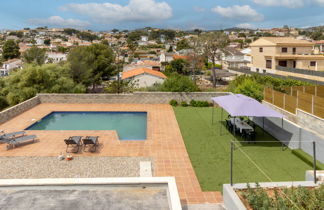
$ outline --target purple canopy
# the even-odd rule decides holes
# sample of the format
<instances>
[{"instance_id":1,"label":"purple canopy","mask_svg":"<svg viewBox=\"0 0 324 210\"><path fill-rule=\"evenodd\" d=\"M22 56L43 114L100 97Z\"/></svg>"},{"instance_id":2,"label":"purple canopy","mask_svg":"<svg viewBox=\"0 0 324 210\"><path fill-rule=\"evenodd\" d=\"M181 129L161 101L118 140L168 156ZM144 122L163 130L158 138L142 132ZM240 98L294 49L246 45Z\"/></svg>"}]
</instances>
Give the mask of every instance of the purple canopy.
<instances>
[{"instance_id":1,"label":"purple canopy","mask_svg":"<svg viewBox=\"0 0 324 210\"><path fill-rule=\"evenodd\" d=\"M258 117L272 117L281 118L285 117L281 114L271 109L254 99L241 94L230 94L232 95L221 96L212 98L212 100L226 110L231 116L235 117L239 116Z\"/></svg>"}]
</instances>

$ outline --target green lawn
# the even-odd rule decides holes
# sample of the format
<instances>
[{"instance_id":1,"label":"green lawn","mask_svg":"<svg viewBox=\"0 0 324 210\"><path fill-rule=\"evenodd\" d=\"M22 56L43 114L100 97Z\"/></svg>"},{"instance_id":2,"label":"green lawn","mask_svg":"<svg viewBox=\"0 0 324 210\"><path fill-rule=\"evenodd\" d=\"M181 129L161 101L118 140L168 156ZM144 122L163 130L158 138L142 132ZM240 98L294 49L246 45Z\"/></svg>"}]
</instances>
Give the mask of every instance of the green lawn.
<instances>
[{"instance_id":1,"label":"green lawn","mask_svg":"<svg viewBox=\"0 0 324 210\"><path fill-rule=\"evenodd\" d=\"M212 108L175 107L174 109L179 126L188 152L193 166L201 186L204 191L221 191L223 183L230 183L230 141L234 139L233 135L226 130L224 123L219 122L221 113L220 109L215 109L214 118L214 123L212 126ZM233 179L234 183L240 183L269 181L269 177L273 181L303 181L305 176L305 171L313 168L291 153L291 149L285 148L283 151L280 143L264 143L250 144L242 143L240 137L236 138L237 144L234 154ZM276 141L273 137L264 132L259 128L257 128L257 141ZM220 126L222 126L222 135L220 132ZM227 116L224 112L224 118Z\"/></svg>"}]
</instances>

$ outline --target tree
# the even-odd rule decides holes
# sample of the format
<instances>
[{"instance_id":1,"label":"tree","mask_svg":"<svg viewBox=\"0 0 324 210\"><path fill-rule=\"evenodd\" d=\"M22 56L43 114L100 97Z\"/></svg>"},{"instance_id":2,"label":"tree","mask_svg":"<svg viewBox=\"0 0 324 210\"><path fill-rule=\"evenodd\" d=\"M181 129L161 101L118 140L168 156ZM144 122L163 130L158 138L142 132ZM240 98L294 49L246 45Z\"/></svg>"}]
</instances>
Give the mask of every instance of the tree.
<instances>
[{"instance_id":1,"label":"tree","mask_svg":"<svg viewBox=\"0 0 324 210\"><path fill-rule=\"evenodd\" d=\"M5 42L3 46L3 51L2 55L4 60L12 59L14 58L18 58L20 55L19 49L20 49L17 43L13 40L9 40Z\"/></svg>"},{"instance_id":2,"label":"tree","mask_svg":"<svg viewBox=\"0 0 324 210\"><path fill-rule=\"evenodd\" d=\"M216 73L215 68L216 60L222 61L222 56L227 53L226 48L229 44L229 40L227 35L222 32L211 32L202 35L202 40L204 44L204 52L207 58L212 61L213 65L212 71L213 79L213 86L216 87Z\"/></svg>"},{"instance_id":3,"label":"tree","mask_svg":"<svg viewBox=\"0 0 324 210\"><path fill-rule=\"evenodd\" d=\"M188 72L188 62L186 60L180 59L176 59L172 61L171 61L169 65L166 66L166 71L170 73L175 72L179 74L187 74Z\"/></svg>"},{"instance_id":4,"label":"tree","mask_svg":"<svg viewBox=\"0 0 324 210\"><path fill-rule=\"evenodd\" d=\"M197 85L193 83L193 81L187 76L180 75L176 73L173 73L166 79L160 88L161 91L172 92L192 92L199 91L199 89Z\"/></svg>"},{"instance_id":5,"label":"tree","mask_svg":"<svg viewBox=\"0 0 324 210\"><path fill-rule=\"evenodd\" d=\"M112 29L112 32L115 33L119 32L119 30L117 29Z\"/></svg>"},{"instance_id":6,"label":"tree","mask_svg":"<svg viewBox=\"0 0 324 210\"><path fill-rule=\"evenodd\" d=\"M45 39L44 42L44 44L48 46L51 45L51 40L49 39Z\"/></svg>"},{"instance_id":7,"label":"tree","mask_svg":"<svg viewBox=\"0 0 324 210\"><path fill-rule=\"evenodd\" d=\"M1 90L0 95L7 95L6 99L9 105L14 105L33 97L38 93L84 93L86 89L83 85L75 83L71 78L67 66L62 66L54 64L47 64L40 66L32 64L27 65L21 70L15 72L6 77L4 81L5 85Z\"/></svg>"},{"instance_id":8,"label":"tree","mask_svg":"<svg viewBox=\"0 0 324 210\"><path fill-rule=\"evenodd\" d=\"M69 49L62 46L57 46L57 52L64 53L66 53L68 50Z\"/></svg>"},{"instance_id":9,"label":"tree","mask_svg":"<svg viewBox=\"0 0 324 210\"><path fill-rule=\"evenodd\" d=\"M190 47L190 46L187 40L185 39L182 40L177 43L177 51L179 51L185 49L189 49Z\"/></svg>"},{"instance_id":10,"label":"tree","mask_svg":"<svg viewBox=\"0 0 324 210\"><path fill-rule=\"evenodd\" d=\"M99 38L98 36L89 32L85 32L86 31L82 32L80 32L77 34L78 35L76 36L82 40L90 41L92 42L94 40L98 40Z\"/></svg>"},{"instance_id":11,"label":"tree","mask_svg":"<svg viewBox=\"0 0 324 210\"><path fill-rule=\"evenodd\" d=\"M109 46L101 44L93 44L89 46L82 46L74 48L69 54L68 59L69 64L70 62L70 70L73 80L77 83L81 83L87 86L92 85L93 89L95 89L96 85L100 85L103 80L107 80L116 73L115 68L114 61L115 63L115 58L114 54L112 50Z\"/></svg>"},{"instance_id":12,"label":"tree","mask_svg":"<svg viewBox=\"0 0 324 210\"><path fill-rule=\"evenodd\" d=\"M110 93L130 93L134 91L136 87L135 88L136 84L134 81L119 80L121 81L114 81L109 84L105 90L105 92Z\"/></svg>"},{"instance_id":13,"label":"tree","mask_svg":"<svg viewBox=\"0 0 324 210\"><path fill-rule=\"evenodd\" d=\"M38 64L36 65L41 65L45 63L46 59L46 49L42 49L35 46L32 46L30 49L26 50L26 51L23 55L23 61L30 64L33 63Z\"/></svg>"}]
</instances>

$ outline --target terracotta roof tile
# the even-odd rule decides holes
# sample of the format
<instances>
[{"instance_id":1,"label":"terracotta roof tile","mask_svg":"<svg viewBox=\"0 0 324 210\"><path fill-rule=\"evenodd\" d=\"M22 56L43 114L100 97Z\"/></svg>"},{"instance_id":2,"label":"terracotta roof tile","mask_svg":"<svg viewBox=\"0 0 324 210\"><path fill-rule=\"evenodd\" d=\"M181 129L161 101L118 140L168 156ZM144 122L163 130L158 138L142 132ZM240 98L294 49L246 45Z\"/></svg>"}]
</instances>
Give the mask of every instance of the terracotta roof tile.
<instances>
[{"instance_id":1,"label":"terracotta roof tile","mask_svg":"<svg viewBox=\"0 0 324 210\"><path fill-rule=\"evenodd\" d=\"M166 78L164 79L168 78L162 73L158 71L153 70L148 68L138 68L125 72L122 73L122 79L125 79L133 77L139 75L144 74L148 74L156 76L162 78Z\"/></svg>"}]
</instances>

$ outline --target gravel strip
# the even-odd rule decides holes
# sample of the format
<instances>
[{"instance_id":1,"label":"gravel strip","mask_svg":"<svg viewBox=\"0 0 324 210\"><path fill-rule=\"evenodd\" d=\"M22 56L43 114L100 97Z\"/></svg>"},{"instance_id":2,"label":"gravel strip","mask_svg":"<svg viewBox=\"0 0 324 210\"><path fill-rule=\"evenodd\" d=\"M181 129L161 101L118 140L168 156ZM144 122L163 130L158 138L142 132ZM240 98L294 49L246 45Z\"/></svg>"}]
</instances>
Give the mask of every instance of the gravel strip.
<instances>
[{"instance_id":1,"label":"gravel strip","mask_svg":"<svg viewBox=\"0 0 324 210\"><path fill-rule=\"evenodd\" d=\"M83 178L106 177L139 177L139 166L140 161L152 161L152 158L138 157L76 157L71 161L59 161L57 157L0 157L0 179L4 179L39 178Z\"/></svg>"}]
</instances>

